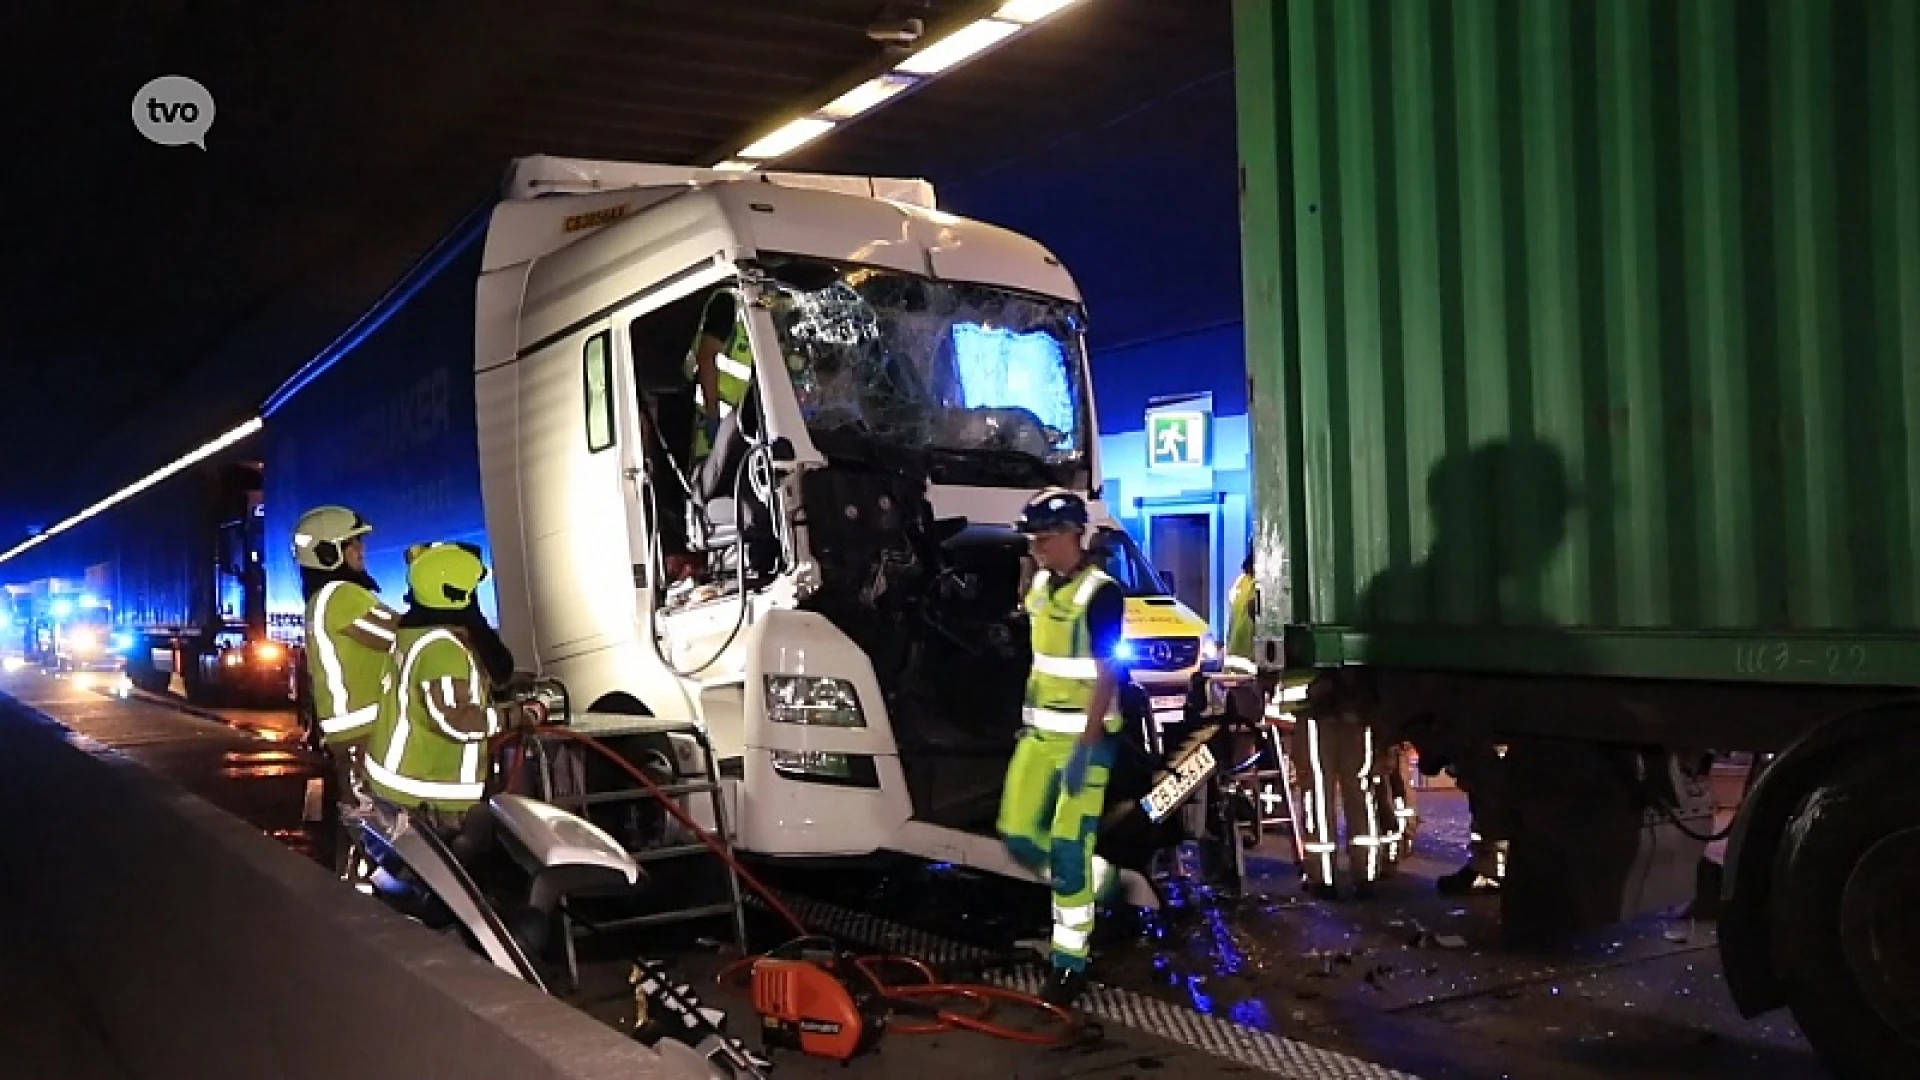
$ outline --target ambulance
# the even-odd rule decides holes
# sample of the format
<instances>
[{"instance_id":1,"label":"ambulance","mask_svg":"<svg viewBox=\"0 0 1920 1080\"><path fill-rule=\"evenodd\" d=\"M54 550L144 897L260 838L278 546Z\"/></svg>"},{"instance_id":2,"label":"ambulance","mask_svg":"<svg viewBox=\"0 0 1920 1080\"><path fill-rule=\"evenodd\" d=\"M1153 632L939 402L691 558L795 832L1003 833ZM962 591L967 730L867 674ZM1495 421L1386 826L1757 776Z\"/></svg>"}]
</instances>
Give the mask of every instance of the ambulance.
<instances>
[{"instance_id":1,"label":"ambulance","mask_svg":"<svg viewBox=\"0 0 1920 1080\"><path fill-rule=\"evenodd\" d=\"M1225 651L1206 620L1177 599L1125 530L1115 524L1100 524L1090 547L1108 574L1120 585L1126 596L1123 640L1116 658L1128 667L1133 681L1147 693L1156 721L1163 727L1181 720L1191 678L1197 672L1222 671Z\"/></svg>"}]
</instances>

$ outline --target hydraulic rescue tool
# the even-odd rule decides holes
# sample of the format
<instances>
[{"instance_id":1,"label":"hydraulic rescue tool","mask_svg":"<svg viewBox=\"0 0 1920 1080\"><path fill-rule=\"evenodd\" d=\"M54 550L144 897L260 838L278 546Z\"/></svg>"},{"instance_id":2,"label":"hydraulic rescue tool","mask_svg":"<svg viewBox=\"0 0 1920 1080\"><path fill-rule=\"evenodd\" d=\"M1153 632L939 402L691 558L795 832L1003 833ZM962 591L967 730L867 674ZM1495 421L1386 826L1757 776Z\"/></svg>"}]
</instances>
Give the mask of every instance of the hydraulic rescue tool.
<instances>
[{"instance_id":1,"label":"hydraulic rescue tool","mask_svg":"<svg viewBox=\"0 0 1920 1080\"><path fill-rule=\"evenodd\" d=\"M701 1069L721 1080L763 1080L771 1074L772 1062L749 1051L743 1043L725 1032L725 1012L704 1006L689 984L676 982L660 960L643 960L633 967L629 981L633 985L636 1013L632 1036L667 1060Z\"/></svg>"}]
</instances>

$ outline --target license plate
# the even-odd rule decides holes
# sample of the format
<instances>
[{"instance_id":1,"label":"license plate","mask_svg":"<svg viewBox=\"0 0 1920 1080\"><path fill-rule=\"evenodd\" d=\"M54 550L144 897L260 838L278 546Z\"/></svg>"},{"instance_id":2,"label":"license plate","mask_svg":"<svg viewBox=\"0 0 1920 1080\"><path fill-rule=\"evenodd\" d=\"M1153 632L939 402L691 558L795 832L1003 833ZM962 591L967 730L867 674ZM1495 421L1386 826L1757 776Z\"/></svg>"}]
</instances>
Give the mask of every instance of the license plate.
<instances>
[{"instance_id":1,"label":"license plate","mask_svg":"<svg viewBox=\"0 0 1920 1080\"><path fill-rule=\"evenodd\" d=\"M1151 821L1158 823L1169 815L1203 782L1215 771L1216 763L1209 746L1203 743L1196 750L1181 761L1142 798L1140 805Z\"/></svg>"},{"instance_id":2,"label":"license plate","mask_svg":"<svg viewBox=\"0 0 1920 1080\"><path fill-rule=\"evenodd\" d=\"M1187 698L1183 695L1176 695L1172 696L1156 696L1151 698L1151 706L1154 711L1184 711Z\"/></svg>"}]
</instances>

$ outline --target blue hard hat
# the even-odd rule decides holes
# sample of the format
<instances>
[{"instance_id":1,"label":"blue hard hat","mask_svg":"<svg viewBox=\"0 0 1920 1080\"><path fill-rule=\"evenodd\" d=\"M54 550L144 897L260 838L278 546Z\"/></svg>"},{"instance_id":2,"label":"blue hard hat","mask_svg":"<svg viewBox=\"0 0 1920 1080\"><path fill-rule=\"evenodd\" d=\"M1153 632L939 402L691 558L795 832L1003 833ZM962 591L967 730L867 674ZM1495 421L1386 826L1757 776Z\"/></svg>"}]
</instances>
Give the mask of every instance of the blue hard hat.
<instances>
[{"instance_id":1,"label":"blue hard hat","mask_svg":"<svg viewBox=\"0 0 1920 1080\"><path fill-rule=\"evenodd\" d=\"M1060 488L1048 488L1038 493L1024 508L1017 524L1018 531L1029 534L1057 530L1084 530L1090 521L1086 501L1073 492Z\"/></svg>"}]
</instances>

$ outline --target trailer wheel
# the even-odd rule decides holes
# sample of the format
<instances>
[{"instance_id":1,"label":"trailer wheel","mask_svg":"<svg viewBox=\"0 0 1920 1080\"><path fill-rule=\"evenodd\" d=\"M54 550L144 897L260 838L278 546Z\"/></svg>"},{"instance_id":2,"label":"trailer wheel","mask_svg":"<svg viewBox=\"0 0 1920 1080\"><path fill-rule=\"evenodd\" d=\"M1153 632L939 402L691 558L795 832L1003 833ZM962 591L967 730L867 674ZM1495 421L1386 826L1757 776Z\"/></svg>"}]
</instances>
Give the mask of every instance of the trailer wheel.
<instances>
[{"instance_id":1,"label":"trailer wheel","mask_svg":"<svg viewBox=\"0 0 1920 1080\"><path fill-rule=\"evenodd\" d=\"M1861 1078L1911 1076L1913 1056L1920 1052L1920 929L1912 914L1920 909L1920 790L1911 783L1920 752L1887 753L1878 745L1836 766L1827 781L1811 789L1798 803L1773 866L1772 930L1789 1008L1818 1054L1836 1074Z\"/></svg>"}]
</instances>

